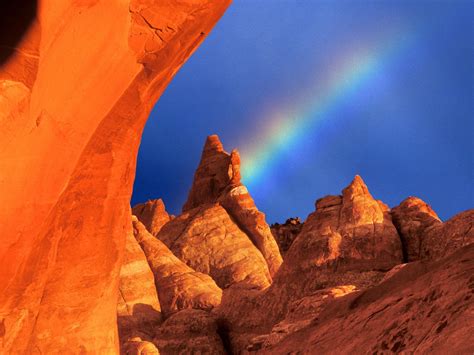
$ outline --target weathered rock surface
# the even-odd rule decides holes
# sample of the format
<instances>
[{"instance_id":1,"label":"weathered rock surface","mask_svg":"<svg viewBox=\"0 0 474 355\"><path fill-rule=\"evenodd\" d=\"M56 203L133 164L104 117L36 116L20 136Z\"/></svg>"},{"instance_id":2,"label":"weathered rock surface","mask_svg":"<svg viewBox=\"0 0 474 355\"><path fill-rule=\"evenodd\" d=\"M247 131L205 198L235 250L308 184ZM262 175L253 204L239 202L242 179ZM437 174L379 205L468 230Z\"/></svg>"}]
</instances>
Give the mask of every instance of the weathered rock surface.
<instances>
[{"instance_id":1,"label":"weathered rock surface","mask_svg":"<svg viewBox=\"0 0 474 355\"><path fill-rule=\"evenodd\" d=\"M392 209L391 213L393 218L393 223L396 226L401 238L405 256L405 261L410 262L419 260L421 251L422 239L425 235L425 231L430 227L437 225L441 225L442 223L436 213L432 210L430 206L420 199L413 197L409 197L403 201L400 205Z\"/></svg>"},{"instance_id":2,"label":"weathered rock surface","mask_svg":"<svg viewBox=\"0 0 474 355\"><path fill-rule=\"evenodd\" d=\"M161 322L161 310L156 289L153 275L143 251L134 237L133 233L129 233L126 238L123 262L120 272L118 305L117 303L118 326L121 344L132 338L139 336L146 340L152 340L156 328Z\"/></svg>"},{"instance_id":3,"label":"weathered rock surface","mask_svg":"<svg viewBox=\"0 0 474 355\"><path fill-rule=\"evenodd\" d=\"M183 213L203 205L219 202L238 225L240 229L244 231L263 255L267 263L271 276L275 274L282 262L281 256L276 242L265 219L265 215L258 210L246 187L241 183L240 164L240 157L237 150L233 150L230 154L225 151L217 135L212 135L207 138L204 146L200 162L195 174L193 183L187 200L183 207Z\"/></svg>"},{"instance_id":4,"label":"weathered rock surface","mask_svg":"<svg viewBox=\"0 0 474 355\"><path fill-rule=\"evenodd\" d=\"M132 212L138 219L146 228L152 235L156 236L165 224L170 221L171 217L167 212L164 204L161 199L157 199L153 200L150 200L145 203L137 204L132 208Z\"/></svg>"},{"instance_id":5,"label":"weathered rock surface","mask_svg":"<svg viewBox=\"0 0 474 355\"><path fill-rule=\"evenodd\" d=\"M232 220L223 207L219 204L207 204L188 211L177 217L163 227L157 237L180 259L195 270L211 276L221 288L226 288L235 283L244 282L260 289L269 286L271 278L265 261L261 254L248 237Z\"/></svg>"},{"instance_id":6,"label":"weathered rock surface","mask_svg":"<svg viewBox=\"0 0 474 355\"><path fill-rule=\"evenodd\" d=\"M240 183L240 165L232 165L229 154L225 152L222 144L217 135L212 135L207 137L203 150L198 168L195 173L193 183L186 202L183 207L183 212L187 211L205 204L210 204L214 203L231 183Z\"/></svg>"},{"instance_id":7,"label":"weathered rock surface","mask_svg":"<svg viewBox=\"0 0 474 355\"><path fill-rule=\"evenodd\" d=\"M423 259L437 259L448 255L464 246L474 243L474 209L471 209L458 214L441 225L436 225L426 230L426 237L423 238L420 257Z\"/></svg>"},{"instance_id":8,"label":"weathered rock surface","mask_svg":"<svg viewBox=\"0 0 474 355\"><path fill-rule=\"evenodd\" d=\"M0 343L0 353L56 353L60 352L109 353L118 351L116 303L118 295L118 282L125 237L131 230L129 205L141 132L151 109L175 73L205 37L229 4L228 0L167 1L163 0L85 1L52 2L39 0L36 20L18 43L2 40L17 31L2 33L0 80L0 193L2 200L0 211L0 295L0 321L4 327ZM10 55L8 59L3 55L6 50Z\"/></svg>"},{"instance_id":9,"label":"weathered rock surface","mask_svg":"<svg viewBox=\"0 0 474 355\"><path fill-rule=\"evenodd\" d=\"M328 303L336 298L344 296L355 291L355 285L345 285L317 291L310 295L297 300L290 303L286 317L284 319L273 326L270 333L258 336L250 340L246 346L246 350L251 351L256 351L261 349L270 347L277 344L294 333L310 325L328 305Z\"/></svg>"},{"instance_id":10,"label":"weathered rock surface","mask_svg":"<svg viewBox=\"0 0 474 355\"><path fill-rule=\"evenodd\" d=\"M444 259L428 262L417 262L408 264L397 273L379 285L372 288L333 300L324 309L307 327L266 349L261 353L278 354L286 354L292 352L327 354L342 353L392 353L471 354L474 350L474 344L471 339L474 320L474 244L460 249Z\"/></svg>"},{"instance_id":11,"label":"weathered rock surface","mask_svg":"<svg viewBox=\"0 0 474 355\"><path fill-rule=\"evenodd\" d=\"M148 341L144 341L139 337L134 337L126 342L123 346L121 350L121 354L126 355L159 355L160 353L156 347L153 343Z\"/></svg>"},{"instance_id":12,"label":"weathered rock surface","mask_svg":"<svg viewBox=\"0 0 474 355\"><path fill-rule=\"evenodd\" d=\"M287 219L284 224L275 223L271 225L271 231L279 247L280 252L283 256L287 252L295 239L301 231L304 225L298 217Z\"/></svg>"},{"instance_id":13,"label":"weathered rock surface","mask_svg":"<svg viewBox=\"0 0 474 355\"><path fill-rule=\"evenodd\" d=\"M292 298L302 296L320 289L341 285L353 285L364 288L379 280L382 272L387 271L394 266L403 262L400 238L391 220L388 208L371 196L364 182L360 177L356 176L349 186L343 190L342 196L330 196L320 199L316 203L316 211L309 215L302 230L287 253L282 267L275 280L274 289L283 289L282 284L292 279L291 284L285 288L288 297Z\"/></svg>"},{"instance_id":14,"label":"weathered rock surface","mask_svg":"<svg viewBox=\"0 0 474 355\"><path fill-rule=\"evenodd\" d=\"M311 297L325 289L329 290L340 287L350 287L351 291L366 289L380 283L386 271L403 262L401 242L396 230L391 221L388 208L382 203L373 199L361 178L356 176L349 186L343 190L342 196L329 196L317 201L316 211L308 217L302 230L291 246L280 269L274 278L274 282L268 289L261 292L234 288L224 293L221 305L217 311L220 317L228 322L234 349L238 350L245 349L248 344L266 342L257 339L267 338L276 324L282 322L285 326L285 318L291 319L290 310L293 304L307 297ZM286 320L291 323L299 323L294 320ZM287 326L292 329L298 326Z\"/></svg>"},{"instance_id":15,"label":"weathered rock surface","mask_svg":"<svg viewBox=\"0 0 474 355\"><path fill-rule=\"evenodd\" d=\"M209 310L221 303L222 291L211 278L207 275L197 272L177 258L161 241L151 235L135 216L132 220L135 237L141 246L146 256L149 265L153 273L162 311L165 317L179 310L190 308Z\"/></svg>"},{"instance_id":16,"label":"weathered rock surface","mask_svg":"<svg viewBox=\"0 0 474 355\"><path fill-rule=\"evenodd\" d=\"M398 230L402 240L406 257L406 261L413 261L421 259L436 259L448 255L463 246L474 242L474 210L465 211L455 216L443 224L431 207L421 200L415 197L409 197L391 211L394 223Z\"/></svg>"},{"instance_id":17,"label":"weathered rock surface","mask_svg":"<svg viewBox=\"0 0 474 355\"><path fill-rule=\"evenodd\" d=\"M216 317L205 311L189 309L181 311L168 318L158 330L155 337L154 342L158 347L162 355L189 354L210 354L214 355L221 354L226 354L222 340L219 335L219 331Z\"/></svg>"}]
</instances>

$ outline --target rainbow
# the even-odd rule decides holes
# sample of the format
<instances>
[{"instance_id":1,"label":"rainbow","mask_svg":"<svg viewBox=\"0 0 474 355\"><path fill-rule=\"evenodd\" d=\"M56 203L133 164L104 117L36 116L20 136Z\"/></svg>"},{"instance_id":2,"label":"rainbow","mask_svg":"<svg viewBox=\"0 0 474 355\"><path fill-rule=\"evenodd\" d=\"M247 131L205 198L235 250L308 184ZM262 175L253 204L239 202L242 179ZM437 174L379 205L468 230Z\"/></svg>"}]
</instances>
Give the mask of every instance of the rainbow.
<instances>
[{"instance_id":1,"label":"rainbow","mask_svg":"<svg viewBox=\"0 0 474 355\"><path fill-rule=\"evenodd\" d=\"M252 137L252 141L258 143L247 145L248 149L242 150L242 173L245 183L249 185L256 185L283 159L298 148L298 142L304 137L316 133L322 122L330 118L331 112L344 103L353 95L365 85L369 84L371 80L377 77L389 62L399 56L413 37L409 33L404 32L385 40L383 45L376 47L371 50L358 51L344 57L349 59L339 65L334 71L333 76L323 87L318 83L304 94L305 97L292 107L279 108L263 120L268 123L263 131L257 137Z\"/></svg>"}]
</instances>

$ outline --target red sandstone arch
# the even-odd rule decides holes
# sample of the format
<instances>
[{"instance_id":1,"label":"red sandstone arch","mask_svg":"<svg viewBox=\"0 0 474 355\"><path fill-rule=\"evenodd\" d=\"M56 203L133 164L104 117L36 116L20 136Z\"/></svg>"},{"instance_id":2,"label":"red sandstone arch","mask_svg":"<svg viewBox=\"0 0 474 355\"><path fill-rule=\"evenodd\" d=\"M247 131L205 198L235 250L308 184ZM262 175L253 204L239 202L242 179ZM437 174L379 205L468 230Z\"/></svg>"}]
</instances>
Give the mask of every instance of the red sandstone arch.
<instances>
[{"instance_id":1,"label":"red sandstone arch","mask_svg":"<svg viewBox=\"0 0 474 355\"><path fill-rule=\"evenodd\" d=\"M226 9L231 0L128 0L83 0L50 2L42 0L39 4L37 19L0 71L0 352L84 352L105 353L117 351L116 308L118 275L125 235L130 229L130 199L135 171L136 156L143 127L151 109L173 76L202 40Z\"/></svg>"}]
</instances>

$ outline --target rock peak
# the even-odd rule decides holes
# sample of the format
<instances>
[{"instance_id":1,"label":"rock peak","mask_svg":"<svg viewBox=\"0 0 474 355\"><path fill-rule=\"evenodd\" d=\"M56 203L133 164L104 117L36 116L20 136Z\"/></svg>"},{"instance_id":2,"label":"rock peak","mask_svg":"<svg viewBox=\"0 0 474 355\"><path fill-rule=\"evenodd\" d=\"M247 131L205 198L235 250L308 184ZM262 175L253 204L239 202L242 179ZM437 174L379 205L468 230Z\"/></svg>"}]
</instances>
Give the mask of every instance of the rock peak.
<instances>
[{"instance_id":1,"label":"rock peak","mask_svg":"<svg viewBox=\"0 0 474 355\"><path fill-rule=\"evenodd\" d=\"M224 152L224 149L219 137L215 134L211 135L209 135L206 139L203 150L203 154L206 152Z\"/></svg>"},{"instance_id":2,"label":"rock peak","mask_svg":"<svg viewBox=\"0 0 474 355\"><path fill-rule=\"evenodd\" d=\"M359 175L355 175L354 179L351 182L343 191L343 196L346 197L353 198L351 197L365 195L371 196L367 186L364 181Z\"/></svg>"},{"instance_id":3,"label":"rock peak","mask_svg":"<svg viewBox=\"0 0 474 355\"><path fill-rule=\"evenodd\" d=\"M183 207L183 213L205 205L217 203L224 207L226 211L252 241L255 246L259 249L266 261L271 275L275 274L282 262L278 247L265 220L265 215L259 211L245 186L241 182L240 163L240 154L235 148L230 154L225 151L222 144L217 135L212 135L207 137L199 165L195 173L193 183L186 202Z\"/></svg>"},{"instance_id":4,"label":"rock peak","mask_svg":"<svg viewBox=\"0 0 474 355\"><path fill-rule=\"evenodd\" d=\"M413 196L409 196L409 197L402 201L399 206L396 207L396 211L404 210L405 212L412 211L413 214L417 212L421 213L425 213L436 219L440 221L439 217L436 213L431 207L431 206L421 199L417 197Z\"/></svg>"}]
</instances>

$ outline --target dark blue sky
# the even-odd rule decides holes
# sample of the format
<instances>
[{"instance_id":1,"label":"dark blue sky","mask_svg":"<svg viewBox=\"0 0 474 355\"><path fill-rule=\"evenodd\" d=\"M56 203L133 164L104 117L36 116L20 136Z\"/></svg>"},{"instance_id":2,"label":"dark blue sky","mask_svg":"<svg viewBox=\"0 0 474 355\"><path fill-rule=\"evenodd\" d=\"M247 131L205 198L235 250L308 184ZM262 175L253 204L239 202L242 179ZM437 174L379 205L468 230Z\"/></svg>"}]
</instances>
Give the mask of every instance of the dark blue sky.
<instances>
[{"instance_id":1,"label":"dark blue sky","mask_svg":"<svg viewBox=\"0 0 474 355\"><path fill-rule=\"evenodd\" d=\"M154 109L145 129L140 149L132 204L161 196L170 212L177 214L185 201L206 135L218 133L227 150L238 148L242 153L242 165L252 160L254 165L266 167L257 179L249 174L243 178L259 208L266 213L268 222L282 221L291 216L306 217L314 208L314 200L328 194L338 194L357 173L363 177L374 196L393 207L410 194L428 201L443 220L474 206L473 116L474 112L474 20L472 1L373 1L235 0L211 34L176 76ZM288 142L277 141L284 130L280 124L272 138L274 145L265 143L277 115L283 116L283 122L299 125L303 118L312 122ZM344 63L364 58L364 53L376 61L363 80L354 82ZM308 101L319 104L336 82L336 100L316 118L307 112ZM258 160L259 150L266 151L270 165ZM287 111L296 111L299 115L284 117ZM389 54L384 53L386 47L395 47Z\"/></svg>"}]
</instances>

